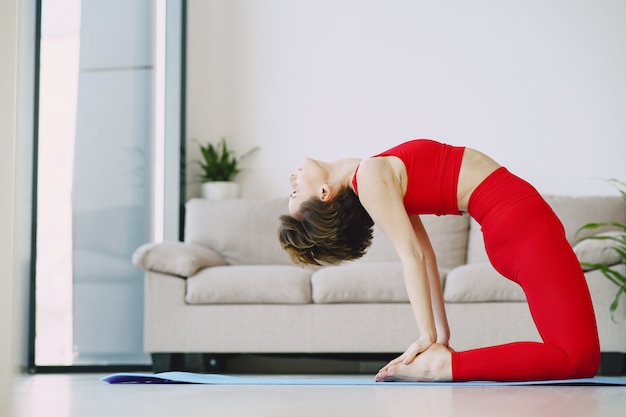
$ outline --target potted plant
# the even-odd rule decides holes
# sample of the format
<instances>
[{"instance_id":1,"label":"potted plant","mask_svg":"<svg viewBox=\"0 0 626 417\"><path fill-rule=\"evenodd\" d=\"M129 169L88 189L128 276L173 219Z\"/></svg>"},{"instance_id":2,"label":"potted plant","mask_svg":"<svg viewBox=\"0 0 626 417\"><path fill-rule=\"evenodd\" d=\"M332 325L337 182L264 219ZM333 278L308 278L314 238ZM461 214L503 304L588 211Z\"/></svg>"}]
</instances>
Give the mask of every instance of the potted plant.
<instances>
[{"instance_id":1,"label":"potted plant","mask_svg":"<svg viewBox=\"0 0 626 417\"><path fill-rule=\"evenodd\" d=\"M199 144L202 159L198 162L202 170L201 178L202 182L202 193L204 198L215 200L239 197L239 184L233 181L237 174L241 171L240 164L244 159L258 148L253 148L238 158L233 150L228 147L224 138L216 145L209 143L206 145Z\"/></svg>"},{"instance_id":2,"label":"potted plant","mask_svg":"<svg viewBox=\"0 0 626 417\"><path fill-rule=\"evenodd\" d=\"M613 251L614 259L618 262L611 262L611 266L604 262L581 262L582 267L590 269L599 269L605 277L615 284L618 288L614 299L610 307L611 317L615 322L614 314L618 307L621 296L626 293L626 277L615 267L626 262L626 225L619 222L601 222L597 223L588 223L581 227L578 232L606 227L615 229L611 232L600 233L579 239L578 242L589 240L603 241L604 245L601 251ZM607 180L619 191L623 199L626 201L626 183L616 179Z\"/></svg>"}]
</instances>

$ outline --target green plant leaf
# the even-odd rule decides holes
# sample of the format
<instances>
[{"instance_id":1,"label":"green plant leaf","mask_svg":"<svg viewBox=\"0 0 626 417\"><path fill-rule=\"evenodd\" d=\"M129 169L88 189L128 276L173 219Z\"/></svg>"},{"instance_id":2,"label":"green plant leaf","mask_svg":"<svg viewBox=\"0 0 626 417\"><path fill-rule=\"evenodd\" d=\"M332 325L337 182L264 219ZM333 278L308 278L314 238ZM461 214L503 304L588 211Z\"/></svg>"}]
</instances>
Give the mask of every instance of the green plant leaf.
<instances>
[{"instance_id":1,"label":"green plant leaf","mask_svg":"<svg viewBox=\"0 0 626 417\"><path fill-rule=\"evenodd\" d=\"M600 270L603 275L612 282L616 285L620 287L626 284L626 278L617 271L613 269L605 264L601 263L595 263L581 262L582 266L587 268Z\"/></svg>"},{"instance_id":2,"label":"green plant leaf","mask_svg":"<svg viewBox=\"0 0 626 417\"><path fill-rule=\"evenodd\" d=\"M206 145L199 144L202 157L202 161L197 161L202 170L201 181L232 181L240 171L239 165L242 160L258 148L254 148L244 154L241 158L237 158L235 152L228 148L225 138L221 138L223 139L215 145L210 143Z\"/></svg>"},{"instance_id":3,"label":"green plant leaf","mask_svg":"<svg viewBox=\"0 0 626 417\"><path fill-rule=\"evenodd\" d=\"M601 222L599 223L588 223L580 227L576 232L576 237L582 230L593 230L604 227L611 227L620 229L626 233L626 225L619 222ZM581 239L595 238L599 238L597 237L589 236Z\"/></svg>"},{"instance_id":4,"label":"green plant leaf","mask_svg":"<svg viewBox=\"0 0 626 417\"><path fill-rule=\"evenodd\" d=\"M617 189L617 191L621 194L622 198L626 201L626 190L623 188L626 188L626 182L613 178L611 178L607 180L613 187Z\"/></svg>"},{"instance_id":5,"label":"green plant leaf","mask_svg":"<svg viewBox=\"0 0 626 417\"><path fill-rule=\"evenodd\" d=\"M626 259L626 250L625 248L617 247L612 247L609 249L611 249L618 253L618 254L622 259Z\"/></svg>"},{"instance_id":6,"label":"green plant leaf","mask_svg":"<svg viewBox=\"0 0 626 417\"><path fill-rule=\"evenodd\" d=\"M613 301L610 306L610 310L611 320L616 323L617 323L614 316L617 310L622 293L626 294L626 286L621 286L618 290Z\"/></svg>"},{"instance_id":7,"label":"green plant leaf","mask_svg":"<svg viewBox=\"0 0 626 417\"><path fill-rule=\"evenodd\" d=\"M576 237L582 230L594 230L603 227L609 227L621 229L621 233L617 235L593 235L584 237L577 240L578 242L591 239L596 240L603 240L607 241L607 245L601 250L614 250L621 258L621 264L626 263L626 225L616 221L611 222L606 222L588 223L579 228L576 233ZM610 306L611 319L615 322L614 314L618 307L621 296L626 293L626 277L616 270L602 263L591 263L581 262L581 265L588 268L597 269L610 281L618 287L618 290L613 301ZM617 189L624 201L626 201L626 182L613 178L607 180L613 187Z\"/></svg>"}]
</instances>

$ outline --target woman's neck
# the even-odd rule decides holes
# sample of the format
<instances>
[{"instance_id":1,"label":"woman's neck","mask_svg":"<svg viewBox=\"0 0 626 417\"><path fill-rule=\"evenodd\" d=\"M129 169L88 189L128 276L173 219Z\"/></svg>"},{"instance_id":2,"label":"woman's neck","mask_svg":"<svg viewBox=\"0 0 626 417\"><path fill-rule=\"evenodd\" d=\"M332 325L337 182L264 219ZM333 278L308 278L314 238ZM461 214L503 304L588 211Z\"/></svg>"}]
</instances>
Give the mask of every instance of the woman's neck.
<instances>
[{"instance_id":1,"label":"woman's neck","mask_svg":"<svg viewBox=\"0 0 626 417\"><path fill-rule=\"evenodd\" d=\"M347 158L328 163L328 183L331 187L335 187L342 190L345 187L351 187L352 178L362 160L355 158Z\"/></svg>"}]
</instances>

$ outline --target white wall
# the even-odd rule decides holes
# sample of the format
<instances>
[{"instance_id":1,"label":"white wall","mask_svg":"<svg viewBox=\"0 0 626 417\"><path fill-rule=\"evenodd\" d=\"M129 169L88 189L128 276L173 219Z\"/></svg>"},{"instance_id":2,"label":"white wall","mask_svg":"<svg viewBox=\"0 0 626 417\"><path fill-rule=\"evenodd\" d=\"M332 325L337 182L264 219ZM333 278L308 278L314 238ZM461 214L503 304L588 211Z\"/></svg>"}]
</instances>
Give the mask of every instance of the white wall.
<instances>
[{"instance_id":1,"label":"white wall","mask_svg":"<svg viewBox=\"0 0 626 417\"><path fill-rule=\"evenodd\" d=\"M619 0L434 1L418 0L188 0L187 116L188 160L198 159L196 140L216 141L225 135L240 154L257 144L262 148L246 164L247 171L239 176L245 197L282 196L289 192L287 176L306 155L329 161L348 156L365 157L409 138L426 137L479 148L536 185L541 192L578 195L615 193L601 178L616 177L626 180L626 42L626 2ZM188 176L188 197L198 195L197 166L191 161Z\"/></svg>"}]
</instances>

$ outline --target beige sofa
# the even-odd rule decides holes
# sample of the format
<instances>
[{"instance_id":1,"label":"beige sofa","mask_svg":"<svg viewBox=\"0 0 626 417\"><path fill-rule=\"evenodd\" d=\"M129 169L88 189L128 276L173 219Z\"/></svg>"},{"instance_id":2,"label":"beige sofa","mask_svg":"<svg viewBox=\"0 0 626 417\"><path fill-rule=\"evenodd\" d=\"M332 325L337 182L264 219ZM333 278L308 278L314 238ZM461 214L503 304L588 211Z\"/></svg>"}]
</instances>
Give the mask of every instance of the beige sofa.
<instances>
[{"instance_id":1,"label":"beige sofa","mask_svg":"<svg viewBox=\"0 0 626 417\"><path fill-rule=\"evenodd\" d=\"M339 266L305 268L293 265L279 245L277 237L278 217L286 211L287 199L213 201L194 199L186 204L185 242L149 243L137 249L133 258L134 263L145 270L145 351L153 354L201 352L218 354L233 353L346 353L357 354L401 352L417 338L417 329L404 287L400 264L385 236L375 229L374 244L362 259ZM459 350L520 340L540 340L530 316L523 292L517 285L499 275L487 261L479 225L467 215L459 216L422 216L438 257L451 332L451 346ZM609 221L626 222L626 203L618 197L587 197L545 196L565 225L568 239L573 243L577 228L588 222ZM626 352L625 299L615 317L618 323L610 319L609 308L617 289L598 270L585 272L594 303L602 352ZM589 261L603 259L612 264L620 262L608 251L601 251L597 241L588 240L574 246L579 257ZM626 265L617 266L626 274Z\"/></svg>"}]
</instances>

